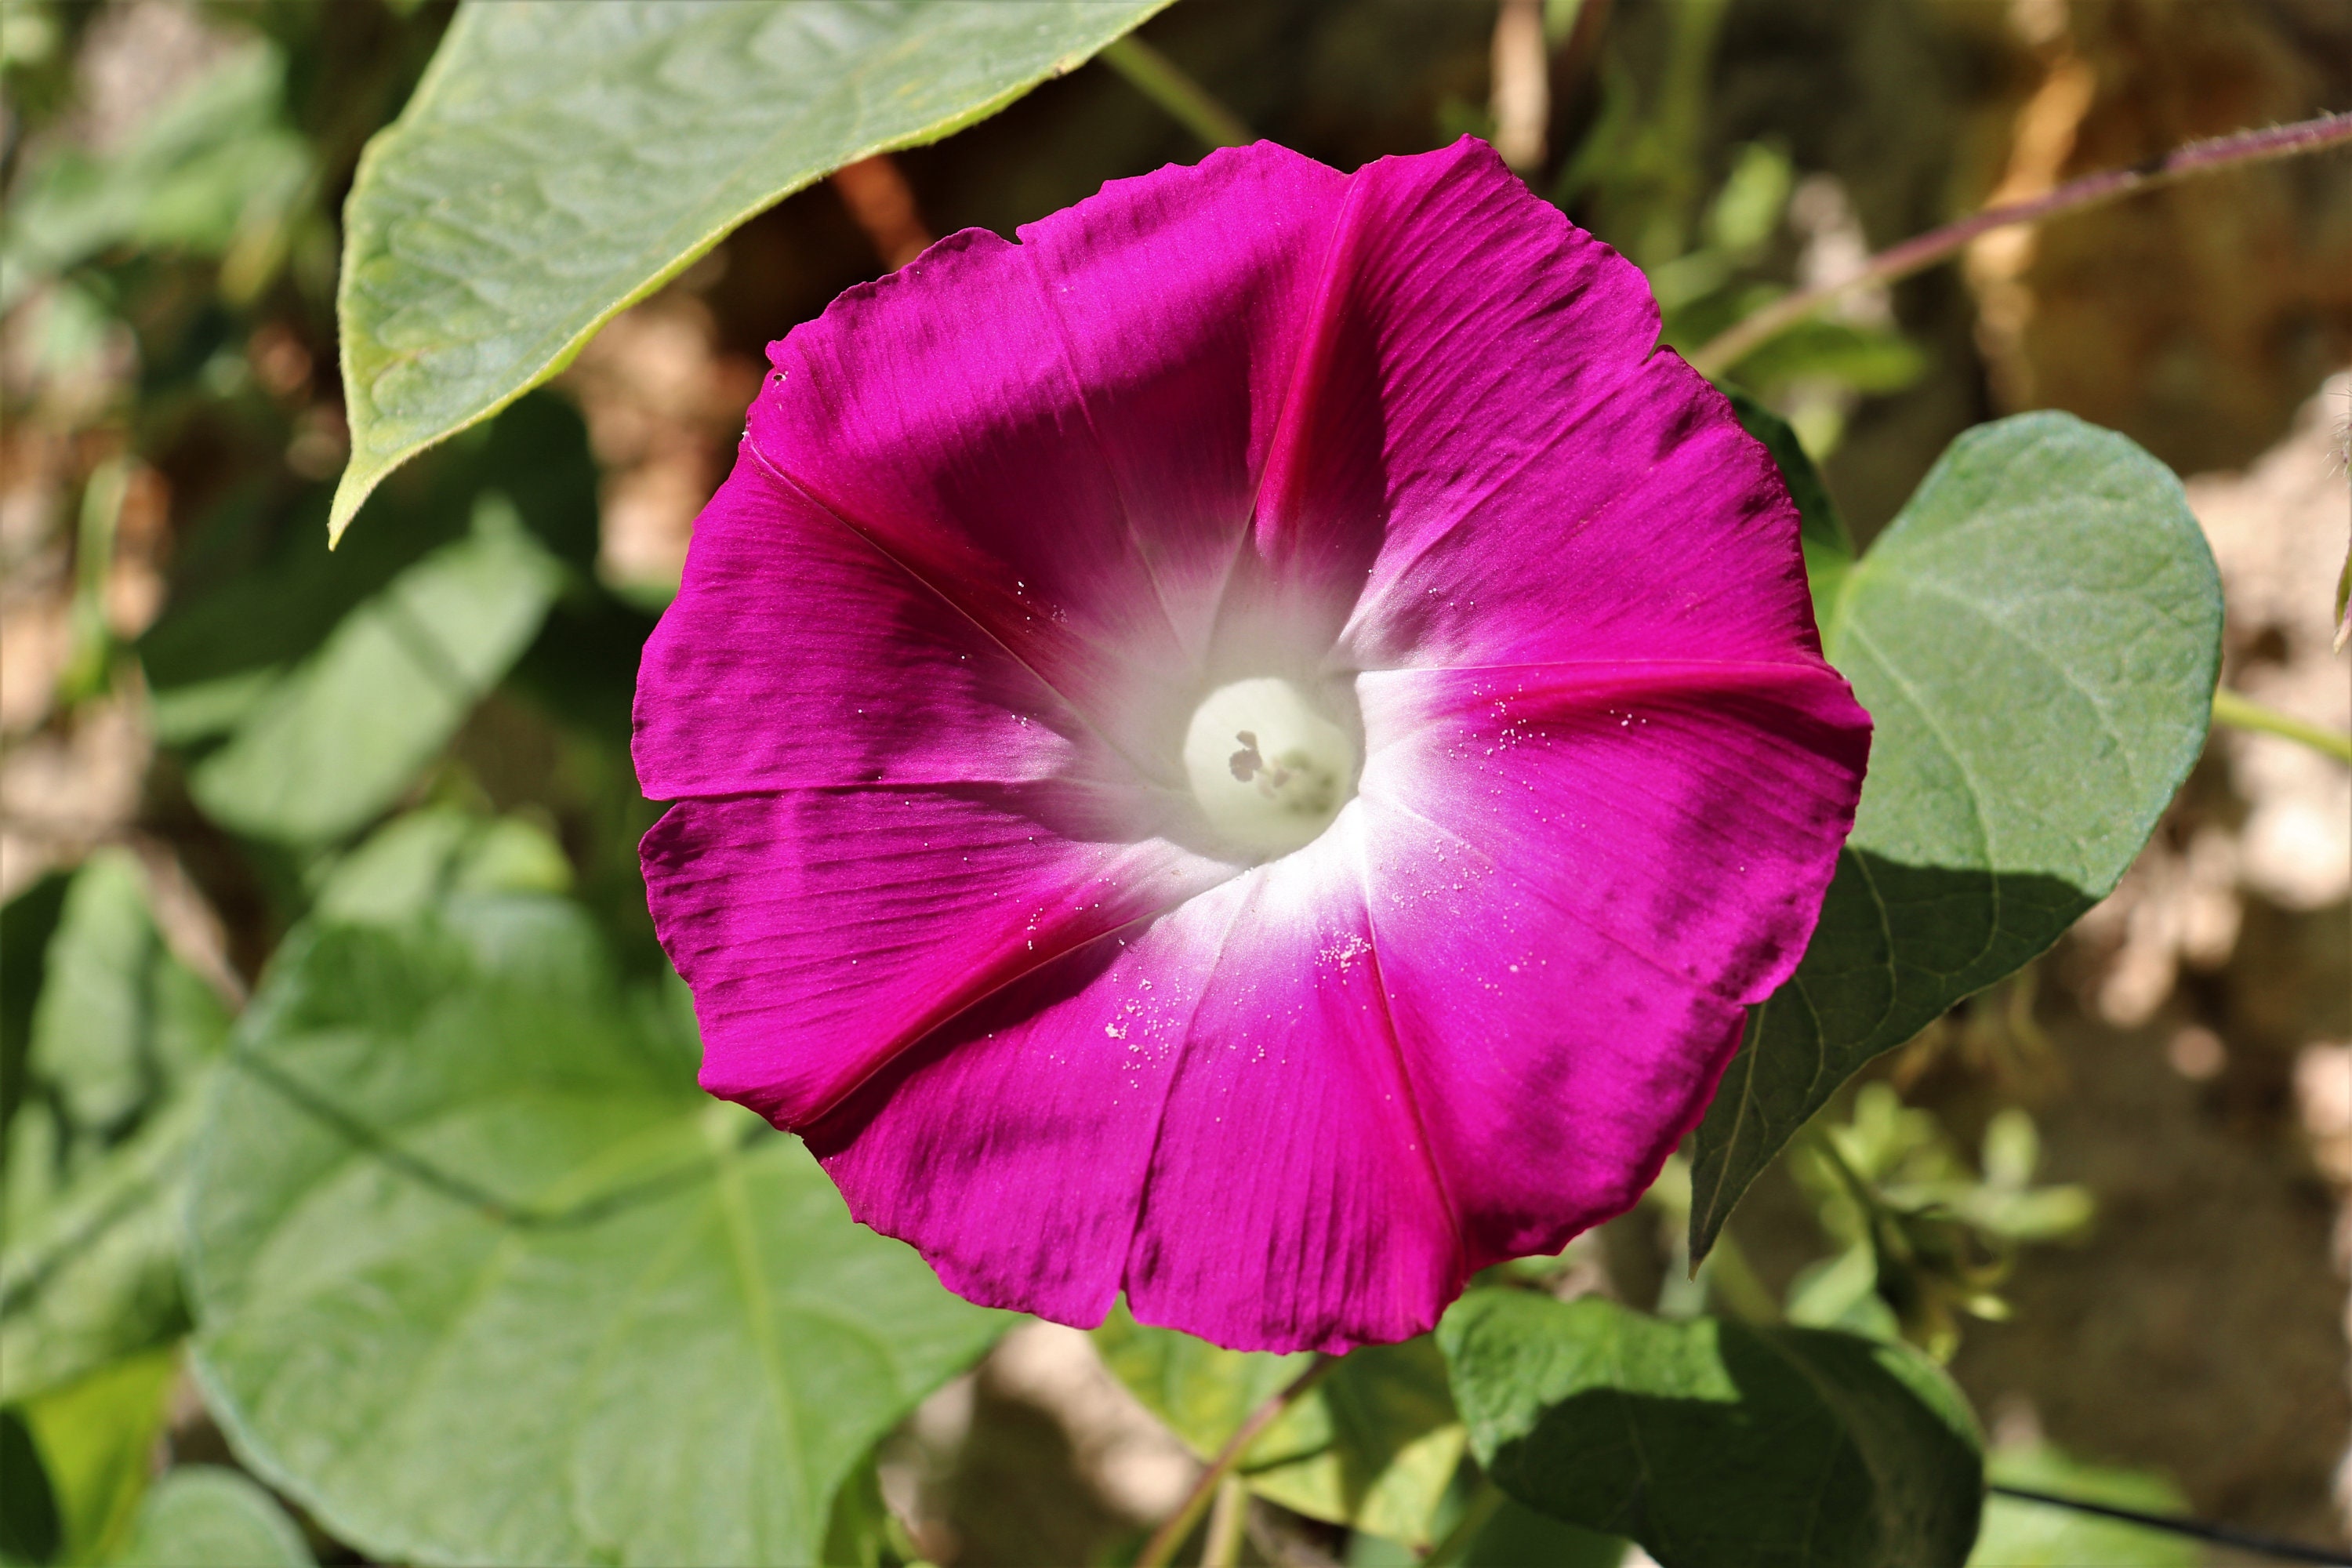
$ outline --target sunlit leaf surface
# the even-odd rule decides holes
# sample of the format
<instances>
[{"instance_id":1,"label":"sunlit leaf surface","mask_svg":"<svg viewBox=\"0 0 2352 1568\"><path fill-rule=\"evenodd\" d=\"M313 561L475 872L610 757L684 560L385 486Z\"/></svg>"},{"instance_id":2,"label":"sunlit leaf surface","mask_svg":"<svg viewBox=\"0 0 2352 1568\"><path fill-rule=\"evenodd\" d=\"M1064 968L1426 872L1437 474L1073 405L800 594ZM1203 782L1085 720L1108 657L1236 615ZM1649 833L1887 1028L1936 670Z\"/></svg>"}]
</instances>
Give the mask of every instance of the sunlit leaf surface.
<instances>
[{"instance_id":1,"label":"sunlit leaf surface","mask_svg":"<svg viewBox=\"0 0 2352 1568\"><path fill-rule=\"evenodd\" d=\"M551 0L465 6L402 117L369 147L350 201L339 310L352 448L331 524L339 534L382 477L426 446L489 415L565 364L607 319L684 268L745 219L845 163L881 151L934 140L999 109L1045 78L1071 68L1168 3L1164 0L635 0L585 5Z\"/></svg>"},{"instance_id":2,"label":"sunlit leaf surface","mask_svg":"<svg viewBox=\"0 0 2352 1568\"><path fill-rule=\"evenodd\" d=\"M21 1410L49 1487L59 1531L58 1562L78 1563L105 1561L124 1541L151 1480L157 1441L165 1424L167 1399L181 1365L177 1349L168 1347L121 1360L68 1384L29 1399Z\"/></svg>"},{"instance_id":3,"label":"sunlit leaf surface","mask_svg":"<svg viewBox=\"0 0 2352 1568\"><path fill-rule=\"evenodd\" d=\"M457 901L449 923L297 933L246 1018L200 1151L192 1213L199 1376L242 1458L346 1538L383 1559L430 1562L710 1563L813 1562L835 1490L875 1439L925 1394L976 1357L1011 1320L955 1300L910 1250L856 1226L802 1145L696 1089L692 1035L674 997L619 991L603 950L572 905L514 897Z\"/></svg>"}]
</instances>

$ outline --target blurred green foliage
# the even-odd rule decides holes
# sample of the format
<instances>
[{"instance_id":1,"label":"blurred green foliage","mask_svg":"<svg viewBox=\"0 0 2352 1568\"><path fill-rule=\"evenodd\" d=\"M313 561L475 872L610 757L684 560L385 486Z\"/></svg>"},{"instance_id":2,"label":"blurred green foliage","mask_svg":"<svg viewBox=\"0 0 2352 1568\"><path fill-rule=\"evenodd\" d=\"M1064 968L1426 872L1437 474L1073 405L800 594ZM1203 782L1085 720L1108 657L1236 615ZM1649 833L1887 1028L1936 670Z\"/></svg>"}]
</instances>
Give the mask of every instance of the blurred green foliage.
<instances>
[{"instance_id":1,"label":"blurred green foliage","mask_svg":"<svg viewBox=\"0 0 2352 1568\"><path fill-rule=\"evenodd\" d=\"M1302 1514L1421 1547L1431 1542L1465 1449L1465 1436L1447 1389L1445 1370L1433 1343L1424 1337L1401 1345L1367 1347L1347 1356L1243 1454L1238 1470L1255 1492ZM1180 1332L1137 1324L1121 1305L1093 1335L1109 1370L1204 1459L1213 1456L1258 1406L1307 1370L1315 1357L1225 1351Z\"/></svg>"},{"instance_id":2,"label":"blurred green foliage","mask_svg":"<svg viewBox=\"0 0 2352 1568\"><path fill-rule=\"evenodd\" d=\"M301 1531L270 1495L239 1472L212 1466L186 1466L167 1473L146 1493L122 1551L111 1561L117 1568L313 1568L316 1561Z\"/></svg>"},{"instance_id":3,"label":"blurred green foliage","mask_svg":"<svg viewBox=\"0 0 2352 1568\"><path fill-rule=\"evenodd\" d=\"M0 1400L35 1397L125 1356L170 1341L187 1326L178 1282L178 1202L199 1087L218 1053L227 1018L220 1001L165 948L148 908L137 864L119 850L89 859L68 884L37 987L21 1094L6 1122L5 1209L8 1246L0 1258Z\"/></svg>"},{"instance_id":4,"label":"blurred green foliage","mask_svg":"<svg viewBox=\"0 0 2352 1568\"><path fill-rule=\"evenodd\" d=\"M312 168L311 149L286 121L284 52L267 38L250 39L136 128L124 144L105 157L68 144L35 166L12 193L5 244L0 247L0 310L16 304L33 286L101 254L119 249L169 251L222 261L219 288L229 300L247 300L267 279Z\"/></svg>"},{"instance_id":5,"label":"blurred green foliage","mask_svg":"<svg viewBox=\"0 0 2352 1568\"><path fill-rule=\"evenodd\" d=\"M2079 1185L2032 1186L2039 1137L2028 1114L2014 1106L1998 1112L1986 1130L1978 1169L1969 1169L1933 1115L1904 1107L1889 1085L1875 1081L1860 1089L1846 1125L1826 1127L1793 1149L1792 1170L1815 1201L1823 1228L1842 1250L1801 1272L1790 1289L1787 1312L1790 1321L1908 1341L1947 1361L1958 1344L1957 1310L1991 1321L2006 1317L2008 1309L1995 1290L2021 1247L2079 1237L2094 1218L2092 1195Z\"/></svg>"}]
</instances>

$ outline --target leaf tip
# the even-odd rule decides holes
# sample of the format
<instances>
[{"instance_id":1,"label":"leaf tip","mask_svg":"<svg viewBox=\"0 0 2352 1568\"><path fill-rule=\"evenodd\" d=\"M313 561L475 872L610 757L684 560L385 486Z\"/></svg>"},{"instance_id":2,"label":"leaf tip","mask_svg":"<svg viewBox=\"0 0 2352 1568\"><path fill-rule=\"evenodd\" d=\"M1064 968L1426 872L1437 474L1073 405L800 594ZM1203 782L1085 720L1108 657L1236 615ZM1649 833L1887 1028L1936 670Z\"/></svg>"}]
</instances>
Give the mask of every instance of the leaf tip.
<instances>
[{"instance_id":1,"label":"leaf tip","mask_svg":"<svg viewBox=\"0 0 2352 1568\"><path fill-rule=\"evenodd\" d=\"M328 526L328 543L331 550L334 549L386 471L381 467L364 466L355 455L347 464L339 480L331 504Z\"/></svg>"},{"instance_id":2,"label":"leaf tip","mask_svg":"<svg viewBox=\"0 0 2352 1568\"><path fill-rule=\"evenodd\" d=\"M1690 1217L1687 1244L1689 1278L1696 1279L1701 1266L1710 1253L1720 1228L1720 1222L1715 1215L1713 1205L1709 1205L1704 1210L1695 1205Z\"/></svg>"}]
</instances>

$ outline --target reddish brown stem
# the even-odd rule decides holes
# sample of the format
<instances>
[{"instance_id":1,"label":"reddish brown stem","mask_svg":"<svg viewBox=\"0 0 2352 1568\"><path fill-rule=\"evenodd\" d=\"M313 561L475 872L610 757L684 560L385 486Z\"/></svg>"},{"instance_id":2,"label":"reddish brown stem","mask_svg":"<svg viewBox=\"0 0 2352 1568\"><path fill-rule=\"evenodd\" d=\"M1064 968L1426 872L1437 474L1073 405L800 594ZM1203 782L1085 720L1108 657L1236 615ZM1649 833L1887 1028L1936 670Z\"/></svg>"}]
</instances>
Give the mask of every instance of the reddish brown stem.
<instances>
[{"instance_id":1,"label":"reddish brown stem","mask_svg":"<svg viewBox=\"0 0 2352 1568\"><path fill-rule=\"evenodd\" d=\"M1846 279L1785 295L1713 339L1690 355L1690 363L1706 375L1720 374L1772 338L1849 290L1897 281L1950 257L1987 232L2087 209L2193 175L2352 143L2352 112L2194 142L2143 164L2086 175L2034 198L1989 209L1903 242L1877 254L1861 269Z\"/></svg>"},{"instance_id":2,"label":"reddish brown stem","mask_svg":"<svg viewBox=\"0 0 2352 1568\"><path fill-rule=\"evenodd\" d=\"M841 167L830 178L851 216L867 237L886 268L895 269L916 258L933 239L923 223L909 184L888 154L877 154Z\"/></svg>"}]
</instances>

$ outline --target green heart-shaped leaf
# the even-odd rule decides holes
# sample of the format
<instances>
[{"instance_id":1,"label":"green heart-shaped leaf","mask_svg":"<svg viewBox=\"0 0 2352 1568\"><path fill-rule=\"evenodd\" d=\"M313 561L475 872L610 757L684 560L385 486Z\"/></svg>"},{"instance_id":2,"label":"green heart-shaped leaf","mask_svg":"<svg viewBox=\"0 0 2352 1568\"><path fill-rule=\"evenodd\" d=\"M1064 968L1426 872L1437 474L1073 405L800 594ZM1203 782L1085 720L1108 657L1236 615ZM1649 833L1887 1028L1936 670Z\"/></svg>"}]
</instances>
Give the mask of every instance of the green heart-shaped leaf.
<instances>
[{"instance_id":1,"label":"green heart-shaped leaf","mask_svg":"<svg viewBox=\"0 0 2352 1568\"><path fill-rule=\"evenodd\" d=\"M1531 1291L1475 1290L1449 1310L1437 1331L1477 1458L1507 1496L1570 1524L1635 1539L1665 1568L1958 1568L1968 1560L1983 1496L1981 1443L1964 1401L1933 1363L1906 1348L1826 1330L1761 1328L1706 1318L1668 1322L1591 1296L1567 1302Z\"/></svg>"},{"instance_id":2,"label":"green heart-shaped leaf","mask_svg":"<svg viewBox=\"0 0 2352 1568\"><path fill-rule=\"evenodd\" d=\"M1691 1256L1703 1258L1739 1195L1802 1124L1869 1058L1906 1040L1953 1004L2022 966L2116 885L2202 750L2218 669L2221 602L2213 562L2176 477L2126 438L2059 413L2032 413L1977 428L1956 440L1888 530L1857 563L1812 563L1824 649L1874 720L1871 759L1861 805L1811 944L1794 976L1759 1007L1696 1135Z\"/></svg>"},{"instance_id":3,"label":"green heart-shaped leaf","mask_svg":"<svg viewBox=\"0 0 2352 1568\"><path fill-rule=\"evenodd\" d=\"M698 1091L684 1005L617 992L609 962L576 908L553 900L457 900L446 921L297 931L244 1020L199 1148L190 1210L198 1373L214 1411L249 1466L373 1557L390 1561L719 1564L814 1562L834 1493L874 1441L926 1394L975 1359L1012 1320L952 1299L910 1249L858 1226L800 1142Z\"/></svg>"}]
</instances>

